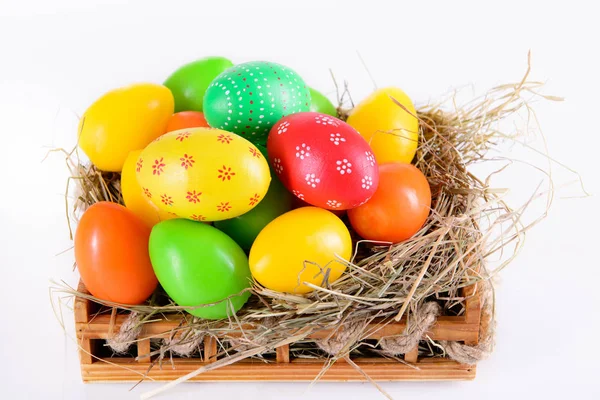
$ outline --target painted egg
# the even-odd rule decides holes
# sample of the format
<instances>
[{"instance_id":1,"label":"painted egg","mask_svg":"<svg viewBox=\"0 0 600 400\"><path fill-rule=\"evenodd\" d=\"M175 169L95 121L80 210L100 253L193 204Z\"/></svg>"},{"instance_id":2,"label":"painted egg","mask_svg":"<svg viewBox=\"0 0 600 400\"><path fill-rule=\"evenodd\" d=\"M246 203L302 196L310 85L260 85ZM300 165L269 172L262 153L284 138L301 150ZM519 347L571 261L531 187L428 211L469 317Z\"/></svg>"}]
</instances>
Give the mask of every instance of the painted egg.
<instances>
[{"instance_id":1,"label":"painted egg","mask_svg":"<svg viewBox=\"0 0 600 400\"><path fill-rule=\"evenodd\" d=\"M125 161L121 175L121 191L126 208L130 210L142 220L151 228L159 222L165 220L171 219L176 217L172 213L160 210L148 197L144 195L144 192L137 180L136 172L140 167L138 160L142 150L137 150L131 152Z\"/></svg>"},{"instance_id":2,"label":"painted egg","mask_svg":"<svg viewBox=\"0 0 600 400\"><path fill-rule=\"evenodd\" d=\"M252 143L237 135L223 130L207 128L192 128L166 133L146 147L139 156L137 178L145 194L161 210L173 213L180 217L201 221L216 221L236 217L249 211L265 196L271 181L268 163L262 154Z\"/></svg>"},{"instance_id":3,"label":"painted egg","mask_svg":"<svg viewBox=\"0 0 600 400\"><path fill-rule=\"evenodd\" d=\"M296 209L306 207L311 207L312 205L297 197L293 196L292 203L292 209ZM337 217L342 218L347 214L347 210L337 209L339 210L328 210L330 211L337 216Z\"/></svg>"},{"instance_id":4,"label":"painted egg","mask_svg":"<svg viewBox=\"0 0 600 400\"><path fill-rule=\"evenodd\" d=\"M394 162L410 163L415 155L418 146L419 130L419 124L415 108L410 98L399 88L390 87L377 90L357 105L352 111L346 122L357 130L368 142L379 164ZM401 104L404 108L398 105L394 100Z\"/></svg>"},{"instance_id":5,"label":"painted egg","mask_svg":"<svg viewBox=\"0 0 600 400\"><path fill-rule=\"evenodd\" d=\"M217 319L226 318L239 310L250 296L251 277L247 257L241 248L228 236L212 226L182 219L177 219L162 222L156 225L151 232L148 247L153 269L161 285L169 296L180 306L188 306L187 311L196 316L207 319Z\"/></svg>"},{"instance_id":6,"label":"painted egg","mask_svg":"<svg viewBox=\"0 0 600 400\"><path fill-rule=\"evenodd\" d=\"M265 287L276 291L299 294L310 292L314 289L304 283L307 282L317 286L324 286L327 282L332 283L341 277L346 268L344 260L349 261L352 254L352 243L350 233L344 223L331 212L315 207L304 207L286 213L273 220L260 232L251 249L249 257L250 269L253 277Z\"/></svg>"},{"instance_id":7,"label":"painted egg","mask_svg":"<svg viewBox=\"0 0 600 400\"><path fill-rule=\"evenodd\" d=\"M380 183L375 194L367 203L348 212L350 222L355 231L364 239L396 243L410 238L422 228L428 218L431 208L431 190L426 177L418 168L411 164L401 163L389 163L380 165Z\"/></svg>"},{"instance_id":8,"label":"painted egg","mask_svg":"<svg viewBox=\"0 0 600 400\"><path fill-rule=\"evenodd\" d=\"M267 144L269 157L275 171L282 183L299 198L312 205L331 210L351 209L365 203L374 194L378 184L378 169L375 159L367 142L352 127L338 119L321 113L307 112L292 115L281 119L272 129L269 135Z\"/></svg>"},{"instance_id":9,"label":"painted egg","mask_svg":"<svg viewBox=\"0 0 600 400\"><path fill-rule=\"evenodd\" d=\"M169 120L166 127L165 132L169 132L177 130L190 128L201 127L209 127L209 126L202 112L192 111L184 111L173 114Z\"/></svg>"},{"instance_id":10,"label":"painted egg","mask_svg":"<svg viewBox=\"0 0 600 400\"><path fill-rule=\"evenodd\" d=\"M275 218L292 209L292 201L293 197L275 176L272 180L268 191L263 200L258 203L255 208L244 214L235 218L223 221L215 222L215 227L222 231L228 235L245 250L249 250L257 236L266 225Z\"/></svg>"},{"instance_id":11,"label":"painted egg","mask_svg":"<svg viewBox=\"0 0 600 400\"><path fill-rule=\"evenodd\" d=\"M174 105L173 95L167 87L155 84L143 83L120 88L106 93L87 109L80 121L78 144L95 166L104 171L120 172L130 151L142 149L153 140L164 133L168 121L173 113Z\"/></svg>"},{"instance_id":12,"label":"painted egg","mask_svg":"<svg viewBox=\"0 0 600 400\"><path fill-rule=\"evenodd\" d=\"M204 110L205 116L210 126L230 131L245 137L254 143L264 145L270 129L281 117L300 112L309 111L311 102L309 89L301 77L289 68L275 63L256 61L237 65L226 70L213 81L207 90L204 99Z\"/></svg>"},{"instance_id":13,"label":"painted egg","mask_svg":"<svg viewBox=\"0 0 600 400\"><path fill-rule=\"evenodd\" d=\"M250 211L238 217L232 219L215 222L214 226L229 236L243 249L248 251L261 230L272 220L293 208L293 201L298 199L291 194L283 185L271 170L272 175L272 179L267 193L261 201ZM256 145L266 159L267 157L267 150L262 146Z\"/></svg>"},{"instance_id":14,"label":"painted egg","mask_svg":"<svg viewBox=\"0 0 600 400\"><path fill-rule=\"evenodd\" d=\"M312 88L308 88L310 89L311 103L310 111L323 113L332 116L337 117L337 109L327 97L318 91Z\"/></svg>"},{"instance_id":15,"label":"painted egg","mask_svg":"<svg viewBox=\"0 0 600 400\"><path fill-rule=\"evenodd\" d=\"M233 63L228 58L212 56L200 59L182 66L167 78L164 85L170 89L174 96L176 112L185 111L202 111L204 95L208 87L213 79L228 68L232 67Z\"/></svg>"},{"instance_id":16,"label":"painted egg","mask_svg":"<svg viewBox=\"0 0 600 400\"><path fill-rule=\"evenodd\" d=\"M92 295L103 300L125 304L141 304L150 296L157 286L158 282L152 267L148 251L149 238L151 230L145 223L126 208L118 204L104 201L90 206L84 213L78 225L74 240L75 259L83 282Z\"/></svg>"}]
</instances>

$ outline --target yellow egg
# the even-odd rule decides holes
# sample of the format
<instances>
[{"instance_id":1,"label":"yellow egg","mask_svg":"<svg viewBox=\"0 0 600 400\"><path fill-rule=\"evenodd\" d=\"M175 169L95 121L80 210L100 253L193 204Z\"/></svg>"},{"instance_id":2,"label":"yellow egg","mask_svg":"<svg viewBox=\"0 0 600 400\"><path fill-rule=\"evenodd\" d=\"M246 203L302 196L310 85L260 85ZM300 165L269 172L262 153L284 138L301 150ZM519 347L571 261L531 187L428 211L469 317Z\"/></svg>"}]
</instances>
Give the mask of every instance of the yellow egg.
<instances>
[{"instance_id":1,"label":"yellow egg","mask_svg":"<svg viewBox=\"0 0 600 400\"><path fill-rule=\"evenodd\" d=\"M271 178L268 164L261 152L249 141L237 135L223 130L208 128L191 128L166 133L147 146L141 153L138 159L137 179L145 195L162 211L173 213L180 217L201 221L217 221L236 217L249 211L264 197L267 192Z\"/></svg>"},{"instance_id":2,"label":"yellow egg","mask_svg":"<svg viewBox=\"0 0 600 400\"><path fill-rule=\"evenodd\" d=\"M108 171L120 172L130 151L143 149L150 142L165 132L168 121L174 110L174 100L170 90L163 85L145 83L132 85L111 91L101 97L87 109L79 123L79 145L92 162L101 170Z\"/></svg>"},{"instance_id":3,"label":"yellow egg","mask_svg":"<svg viewBox=\"0 0 600 400\"><path fill-rule=\"evenodd\" d=\"M357 105L353 110L348 118L347 123L357 130L365 139L370 144L378 164L393 162L410 163L415 155L418 144L418 133L419 125L415 108L410 98L400 89L392 87L377 90ZM406 108L405 110L393 101L390 97L396 100Z\"/></svg>"},{"instance_id":4,"label":"yellow egg","mask_svg":"<svg viewBox=\"0 0 600 400\"><path fill-rule=\"evenodd\" d=\"M169 219L176 218L174 214L160 210L144 193L142 188L137 181L136 171L138 167L137 161L142 150L136 150L130 152L124 163L121 175L121 191L126 208L130 210L139 217L151 228L156 224L161 221Z\"/></svg>"},{"instance_id":5,"label":"yellow egg","mask_svg":"<svg viewBox=\"0 0 600 400\"><path fill-rule=\"evenodd\" d=\"M315 207L304 207L286 213L271 221L259 234L252 246L249 257L250 270L254 278L265 287L276 291L301 294L310 292L314 289L303 283L308 282L318 286L323 286L326 276L329 283L339 279L347 266L336 257L349 261L352 254L352 243L350 233L342 221L330 211Z\"/></svg>"}]
</instances>

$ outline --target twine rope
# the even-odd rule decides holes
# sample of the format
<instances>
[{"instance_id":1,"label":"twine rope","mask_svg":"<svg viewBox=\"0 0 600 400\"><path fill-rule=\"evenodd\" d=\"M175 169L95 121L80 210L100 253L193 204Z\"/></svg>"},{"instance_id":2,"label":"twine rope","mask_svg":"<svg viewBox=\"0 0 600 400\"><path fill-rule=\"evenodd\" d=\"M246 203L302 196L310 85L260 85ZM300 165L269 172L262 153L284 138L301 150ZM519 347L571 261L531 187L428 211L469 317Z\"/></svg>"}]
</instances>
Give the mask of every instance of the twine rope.
<instances>
[{"instance_id":1,"label":"twine rope","mask_svg":"<svg viewBox=\"0 0 600 400\"><path fill-rule=\"evenodd\" d=\"M108 339L107 344L115 353L120 354L126 353L131 345L138 337L142 329L142 324L140 324L141 316L136 312L132 311L128 316L121 326L119 332Z\"/></svg>"},{"instance_id":2,"label":"twine rope","mask_svg":"<svg viewBox=\"0 0 600 400\"><path fill-rule=\"evenodd\" d=\"M435 323L441 312L441 306L437 303L432 301L423 304L414 315L414 318L408 323L404 334L382 338L380 342L380 346L384 353L391 355L404 354L409 352L415 348L424 335Z\"/></svg>"},{"instance_id":3,"label":"twine rope","mask_svg":"<svg viewBox=\"0 0 600 400\"><path fill-rule=\"evenodd\" d=\"M176 334L163 339L163 345L161 348L161 355L168 351L183 357L189 357L199 350L203 342L205 336L203 333L194 331L189 333L187 336L182 333Z\"/></svg>"},{"instance_id":4,"label":"twine rope","mask_svg":"<svg viewBox=\"0 0 600 400\"><path fill-rule=\"evenodd\" d=\"M440 341L439 344L443 347L450 358L463 364L472 365L489 356L493 350L494 344L493 292L491 284L484 280L478 284L481 291L480 296L482 303L482 316L479 333L479 344L472 346L453 341ZM404 333L400 335L382 338L379 344L383 352L390 355L406 354L415 348L419 342L435 323L441 312L441 306L434 301L425 303L415 312L414 316L408 323ZM366 322L353 321L340 326L336 332L328 338L315 341L319 348L333 356L341 355L360 340L360 334L364 329ZM126 353L131 345L138 337L141 332L140 315L135 312L131 312L120 328L119 332L106 341L110 348L117 354ZM191 336L183 338L179 335L163 339L163 348L181 356L188 357L194 353L201 345L205 335L195 331ZM259 336L251 343L247 343L243 340L233 338L229 339L232 345L240 351L244 351L252 345L265 345L268 341L266 336ZM262 329L267 329L272 322L268 321Z\"/></svg>"},{"instance_id":5,"label":"twine rope","mask_svg":"<svg viewBox=\"0 0 600 400\"><path fill-rule=\"evenodd\" d=\"M472 346L453 341L441 341L440 343L450 358L456 361L464 364L473 365L479 361L486 358L492 353L495 343L494 297L492 284L488 281L484 280L477 285L481 290L480 298L482 303L482 312L479 333L479 341L477 345Z\"/></svg>"},{"instance_id":6,"label":"twine rope","mask_svg":"<svg viewBox=\"0 0 600 400\"><path fill-rule=\"evenodd\" d=\"M480 297L482 302L482 315L480 326L478 344L473 346L454 341L438 341L444 349L450 358L462 364L472 365L488 357L492 352L494 345L493 290L491 284L487 281L481 281L478 285L481 291ZM441 313L441 306L437 303L432 301L423 304L415 313L413 318L409 321L404 333L400 335L382 338L379 344L383 352L389 355L405 354L413 350L436 322ZM315 341L319 347L330 355L339 355L343 350L347 350L359 340L359 333L365 325L356 322L343 325L331 338Z\"/></svg>"},{"instance_id":7,"label":"twine rope","mask_svg":"<svg viewBox=\"0 0 600 400\"><path fill-rule=\"evenodd\" d=\"M354 321L355 322L350 322L340 326L336 332L328 338L315 341L319 348L324 351L333 356L343 355L342 351L347 350L359 340L360 333L364 330L366 323Z\"/></svg>"}]
</instances>

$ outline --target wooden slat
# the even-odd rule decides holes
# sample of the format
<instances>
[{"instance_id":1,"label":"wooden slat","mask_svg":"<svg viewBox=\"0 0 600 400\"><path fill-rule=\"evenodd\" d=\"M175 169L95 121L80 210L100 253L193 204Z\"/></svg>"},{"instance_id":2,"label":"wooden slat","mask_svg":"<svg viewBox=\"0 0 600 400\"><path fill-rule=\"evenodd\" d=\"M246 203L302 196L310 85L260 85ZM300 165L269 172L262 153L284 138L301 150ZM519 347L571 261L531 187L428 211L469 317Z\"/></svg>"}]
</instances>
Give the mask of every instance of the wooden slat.
<instances>
[{"instance_id":1,"label":"wooden slat","mask_svg":"<svg viewBox=\"0 0 600 400\"><path fill-rule=\"evenodd\" d=\"M91 339L78 339L79 349L79 358L82 365L92 364L94 361L92 354L94 354L94 350Z\"/></svg>"},{"instance_id":2,"label":"wooden slat","mask_svg":"<svg viewBox=\"0 0 600 400\"><path fill-rule=\"evenodd\" d=\"M80 297L76 297L74 303L74 315L76 324L83 324L88 327L90 315L90 301ZM77 333L77 339L79 346L79 356L81 365L88 364L92 364L93 360L92 354L92 345L90 337L87 335L78 334L81 332L78 328ZM80 280L78 287L78 291L85 293L88 291Z\"/></svg>"},{"instance_id":3,"label":"wooden slat","mask_svg":"<svg viewBox=\"0 0 600 400\"><path fill-rule=\"evenodd\" d=\"M94 339L108 339L111 327L116 333L126 319L126 315L114 315L105 314L95 315L98 305L78 297L75 302L75 313L77 337L82 348L80 352L82 376L85 382L114 381L137 381L147 372L150 359L144 358L138 363L127 357L112 357L108 359L113 365L92 358L84 351L94 352ZM289 346L276 349L277 362L269 363L247 360L199 375L192 380L205 381L311 381L321 372L323 361L310 359L290 359ZM462 365L448 359L432 358L418 359L418 350L414 349L404 356L409 363L417 362L419 369L383 358L363 359L354 360L370 378L380 381L427 380L469 380L475 377L475 367ZM478 296L472 296L467 296L465 316L460 317L442 316L427 334L434 340L454 340L472 344L477 342L481 319L481 306ZM217 359L217 340L208 336L204 342L204 358L174 358L174 368L152 368L148 376L153 379L161 381L173 380ZM138 355L150 353L150 338L168 337L181 323L182 315L166 315L163 320L144 324L138 343ZM322 381L364 381L364 376L348 363L338 361L326 373ZM374 322L370 324L371 340L403 333L407 323L403 320L395 323ZM333 330L325 329L310 335L312 339L327 338ZM252 329L252 325L244 325L241 329ZM467 288L463 292L466 296L472 288Z\"/></svg>"},{"instance_id":4,"label":"wooden slat","mask_svg":"<svg viewBox=\"0 0 600 400\"><path fill-rule=\"evenodd\" d=\"M417 363L418 359L418 343L417 346L409 352L404 355L404 359L406 362L413 363Z\"/></svg>"},{"instance_id":5,"label":"wooden slat","mask_svg":"<svg viewBox=\"0 0 600 400\"><path fill-rule=\"evenodd\" d=\"M465 317L441 316L428 334L431 338L439 340L470 341L476 340L480 325L466 322ZM99 315L94 318L93 324L76 323L76 329L81 337L97 339L105 339L109 338L110 315ZM180 325L181 317L172 314L168 319L144 324L140 338L150 337L155 338L169 336L171 330L176 328ZM368 338L375 339L402 334L407 326L404 320L399 322L387 323L374 322L369 325L370 330L375 332ZM334 329L324 329L309 336L313 339L322 339L330 336ZM127 317L126 315L117 315L114 322L114 331L118 330ZM245 325L243 329L252 329L251 325ZM236 334L227 334L233 337Z\"/></svg>"},{"instance_id":6,"label":"wooden slat","mask_svg":"<svg viewBox=\"0 0 600 400\"><path fill-rule=\"evenodd\" d=\"M215 338L208 336L204 338L204 361L208 363L212 363L212 362L216 361L217 349L217 342Z\"/></svg>"},{"instance_id":7,"label":"wooden slat","mask_svg":"<svg viewBox=\"0 0 600 400\"><path fill-rule=\"evenodd\" d=\"M316 363L312 360L295 359L288 363L279 363L267 364L260 362L242 362L216 369L196 376L192 381L312 381L321 371L323 367L323 362ZM396 362L384 362L365 360L355 360L356 364L371 378L378 381L397 381L401 380L412 381L443 380L470 380L475 378L476 368L472 366L462 365L455 362L443 359L430 359L419 362L419 369ZM82 367L84 380L88 382L111 381L138 381L147 370L146 365L124 361L122 365L128 369L118 367L120 361L111 357L110 362L118 363L114 366L101 362ZM175 368L153 368L148 372L148 377L160 381L167 381L175 379L195 370L206 363L182 359L174 361ZM352 366L344 362L338 362L329 368L321 380L326 381L364 381L365 377Z\"/></svg>"},{"instance_id":8,"label":"wooden slat","mask_svg":"<svg viewBox=\"0 0 600 400\"><path fill-rule=\"evenodd\" d=\"M289 363L290 361L290 352L289 345L285 345L281 346L276 349L276 359L277 363Z\"/></svg>"},{"instance_id":9,"label":"wooden slat","mask_svg":"<svg viewBox=\"0 0 600 400\"><path fill-rule=\"evenodd\" d=\"M138 358L138 362L143 363L150 363L151 359L150 356L143 357L146 355L149 355L151 352L151 343L149 338L145 338L145 339L138 340L137 345Z\"/></svg>"},{"instance_id":10,"label":"wooden slat","mask_svg":"<svg viewBox=\"0 0 600 400\"><path fill-rule=\"evenodd\" d=\"M469 338L463 339L464 343L470 345L477 345L479 341L479 331L481 320L481 301L478 289L478 285L474 284L463 289L463 296L466 298L465 303L465 322L472 325L477 326L477 331Z\"/></svg>"},{"instance_id":11,"label":"wooden slat","mask_svg":"<svg viewBox=\"0 0 600 400\"><path fill-rule=\"evenodd\" d=\"M74 303L74 315L76 323L85 323L89 322L90 310L90 306L91 302L86 299L80 297L76 297ZM85 293L87 293L87 290L81 281L78 287L78 291Z\"/></svg>"}]
</instances>

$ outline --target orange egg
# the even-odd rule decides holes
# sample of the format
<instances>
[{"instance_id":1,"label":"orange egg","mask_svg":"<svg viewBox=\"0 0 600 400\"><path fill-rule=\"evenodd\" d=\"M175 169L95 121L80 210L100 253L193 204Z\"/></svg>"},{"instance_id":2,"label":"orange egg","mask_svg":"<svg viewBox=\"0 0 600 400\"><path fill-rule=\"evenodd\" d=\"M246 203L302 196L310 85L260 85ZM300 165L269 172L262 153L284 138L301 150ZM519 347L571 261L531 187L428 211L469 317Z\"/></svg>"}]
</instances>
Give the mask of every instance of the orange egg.
<instances>
[{"instance_id":1,"label":"orange egg","mask_svg":"<svg viewBox=\"0 0 600 400\"><path fill-rule=\"evenodd\" d=\"M165 129L165 133L181 129L193 128L198 127L209 127L209 126L202 112L192 111L183 111L173 114L170 118Z\"/></svg>"},{"instance_id":2,"label":"orange egg","mask_svg":"<svg viewBox=\"0 0 600 400\"><path fill-rule=\"evenodd\" d=\"M109 202L98 202L85 211L78 225L74 241L75 259L83 282L92 295L103 300L125 304L141 304L152 294L158 283L150 261L148 247L149 243L150 229L145 223L128 209L118 204Z\"/></svg>"},{"instance_id":3,"label":"orange egg","mask_svg":"<svg viewBox=\"0 0 600 400\"><path fill-rule=\"evenodd\" d=\"M396 163L379 165L379 186L371 199L363 205L348 211L349 220L355 231L364 239L380 241L387 241L395 243L408 239L421 229L428 217L431 205L431 194L430 187L426 178L421 171L412 164Z\"/></svg>"}]
</instances>

